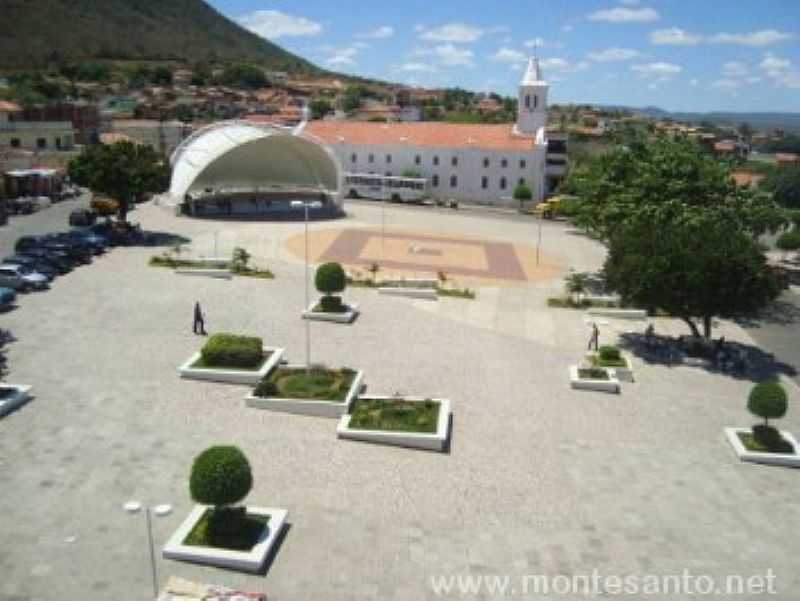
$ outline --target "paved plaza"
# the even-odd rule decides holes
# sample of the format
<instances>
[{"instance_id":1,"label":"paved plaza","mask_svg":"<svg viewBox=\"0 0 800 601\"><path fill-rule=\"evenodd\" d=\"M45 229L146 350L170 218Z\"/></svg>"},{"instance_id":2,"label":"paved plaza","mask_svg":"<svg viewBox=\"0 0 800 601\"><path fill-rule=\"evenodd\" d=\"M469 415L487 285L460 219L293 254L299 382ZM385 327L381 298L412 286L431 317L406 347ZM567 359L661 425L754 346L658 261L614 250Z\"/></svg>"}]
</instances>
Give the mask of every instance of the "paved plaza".
<instances>
[{"instance_id":1,"label":"paved plaza","mask_svg":"<svg viewBox=\"0 0 800 601\"><path fill-rule=\"evenodd\" d=\"M336 440L334 421L246 409L247 388L179 380L176 370L203 342L190 333L194 302L202 303L209 330L262 335L266 344L286 347L289 361L305 361L303 261L295 246L303 223L221 222L175 217L164 208L146 204L130 216L149 230L181 234L194 254L228 254L236 245L248 248L255 264L275 271L276 280L236 279L229 281L180 276L146 264L158 248L119 248L53 283L52 291L24 296L18 309L0 316L0 324L17 338L8 348L9 381L34 384L35 399L0 422L0 601L151 599L144 517L126 515L121 506L130 499L174 505L172 514L153 523L159 549L192 508L187 482L193 457L213 443L241 446L253 465L255 483L246 503L287 508L291 525L265 575L253 576L158 559L161 583L171 575L268 593L270 600L436 600L432 576L507 575L521 599L521 578L534 575L657 574L753 575L775 570L779 600L796 599L800 585L797 557L800 516L798 471L739 463L724 438L723 427L754 423L744 406L752 382L698 368L674 367L634 359L636 383L624 384L621 396L570 390L567 369L583 355L590 331L581 311L547 309L546 297L562 293L566 270L595 270L602 264L603 248L562 223L544 223L541 248L549 270L524 279L487 277L475 301L447 298L434 302L384 297L369 289L348 289L344 297L360 304L362 313L353 326L311 323L312 361L364 369L369 392L410 394L452 399L454 416L450 453L438 454ZM404 239L437 238L428 250L466 238L517 248L535 249L539 224L531 218L401 207L386 210L387 228ZM311 236L332 241L344 231L380 231L382 214L376 205L352 203L347 220L311 223ZM646 327L646 323L601 321L601 344ZM790 412L780 425L800 432L800 392L790 384ZM747 333L732 322L720 322L717 332L731 341L754 344ZM655 319L658 334L686 334L686 326L676 320ZM474 595L449 594L446 598L493 599L485 589ZM438 255L416 253L423 263Z\"/></svg>"}]
</instances>

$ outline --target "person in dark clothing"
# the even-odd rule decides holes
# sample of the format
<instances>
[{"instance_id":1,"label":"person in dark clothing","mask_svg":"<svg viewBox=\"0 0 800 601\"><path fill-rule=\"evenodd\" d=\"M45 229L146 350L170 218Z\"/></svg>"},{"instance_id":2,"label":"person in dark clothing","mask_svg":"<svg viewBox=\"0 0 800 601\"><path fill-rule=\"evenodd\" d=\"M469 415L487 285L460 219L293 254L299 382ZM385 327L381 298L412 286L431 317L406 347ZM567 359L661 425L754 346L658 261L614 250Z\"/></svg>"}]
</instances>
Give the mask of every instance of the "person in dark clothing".
<instances>
[{"instance_id":1,"label":"person in dark clothing","mask_svg":"<svg viewBox=\"0 0 800 601\"><path fill-rule=\"evenodd\" d=\"M194 310L193 331L194 334L198 334L204 336L206 335L204 320L204 318L199 302L196 302Z\"/></svg>"},{"instance_id":2,"label":"person in dark clothing","mask_svg":"<svg viewBox=\"0 0 800 601\"><path fill-rule=\"evenodd\" d=\"M588 350L598 351L599 345L599 329L596 323L592 323L592 334L588 346Z\"/></svg>"}]
</instances>

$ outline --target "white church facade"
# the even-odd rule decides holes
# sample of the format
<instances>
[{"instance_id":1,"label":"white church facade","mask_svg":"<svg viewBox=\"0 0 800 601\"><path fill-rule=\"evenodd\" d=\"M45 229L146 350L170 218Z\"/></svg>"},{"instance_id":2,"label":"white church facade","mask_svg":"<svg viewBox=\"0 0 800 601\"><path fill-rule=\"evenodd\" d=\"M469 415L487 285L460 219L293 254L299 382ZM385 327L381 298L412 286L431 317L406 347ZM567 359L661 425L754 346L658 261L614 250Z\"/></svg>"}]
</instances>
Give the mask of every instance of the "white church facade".
<instances>
[{"instance_id":1,"label":"white church facade","mask_svg":"<svg viewBox=\"0 0 800 601\"><path fill-rule=\"evenodd\" d=\"M517 185L523 183L532 189L535 201L543 200L547 192L547 114L549 86L543 79L537 59L531 59L519 88L519 106L516 124L458 124L438 122L388 123L342 121L312 121L305 126L304 131L324 143L334 152L344 172L350 173L398 176L412 171L427 179L431 198L500 206L514 204L513 193ZM349 195L346 185L340 192Z\"/></svg>"}]
</instances>

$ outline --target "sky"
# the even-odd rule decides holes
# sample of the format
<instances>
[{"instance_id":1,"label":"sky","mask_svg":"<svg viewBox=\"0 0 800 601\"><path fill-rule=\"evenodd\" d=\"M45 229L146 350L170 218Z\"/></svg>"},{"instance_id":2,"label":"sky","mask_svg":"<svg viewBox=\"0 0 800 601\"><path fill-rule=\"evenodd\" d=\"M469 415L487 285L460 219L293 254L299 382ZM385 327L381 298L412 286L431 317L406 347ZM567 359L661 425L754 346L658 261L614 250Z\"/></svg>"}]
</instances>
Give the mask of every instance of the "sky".
<instances>
[{"instance_id":1,"label":"sky","mask_svg":"<svg viewBox=\"0 0 800 601\"><path fill-rule=\"evenodd\" d=\"M428 87L458 86L476 91L515 95L529 55L539 57L546 80L551 84L551 102L609 104L639 107L654 106L673 111L777 111L800 112L800 0L498 0L406 0L388 3L341 0L272 1L268 0L210 0L211 5L228 17L256 33L321 66L339 72Z\"/></svg>"}]
</instances>

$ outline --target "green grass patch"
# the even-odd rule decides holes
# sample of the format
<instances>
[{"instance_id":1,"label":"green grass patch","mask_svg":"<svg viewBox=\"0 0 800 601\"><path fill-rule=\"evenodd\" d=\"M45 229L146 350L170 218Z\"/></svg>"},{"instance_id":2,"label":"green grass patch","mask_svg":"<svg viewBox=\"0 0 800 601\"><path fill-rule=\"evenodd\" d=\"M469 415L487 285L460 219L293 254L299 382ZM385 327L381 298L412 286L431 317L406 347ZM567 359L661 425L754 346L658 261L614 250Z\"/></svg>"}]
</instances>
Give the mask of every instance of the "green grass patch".
<instances>
[{"instance_id":1,"label":"green grass patch","mask_svg":"<svg viewBox=\"0 0 800 601\"><path fill-rule=\"evenodd\" d=\"M247 277L257 279L274 279L275 277L273 273L269 270L265 269L247 268L242 269L238 269L233 271L234 274L238 276Z\"/></svg>"},{"instance_id":2,"label":"green grass patch","mask_svg":"<svg viewBox=\"0 0 800 601\"><path fill-rule=\"evenodd\" d=\"M324 307L322 303L318 303L313 309L312 312L323 313L329 313L342 314L346 313L350 311L350 307L348 305L342 304L336 306L332 306Z\"/></svg>"},{"instance_id":3,"label":"green grass patch","mask_svg":"<svg viewBox=\"0 0 800 601\"><path fill-rule=\"evenodd\" d=\"M794 448L789 442L782 438L781 439L780 444L774 447L768 447L756 439L752 432L737 432L737 435L745 448L749 451L753 452L757 452L777 454L795 454Z\"/></svg>"},{"instance_id":4,"label":"green grass patch","mask_svg":"<svg viewBox=\"0 0 800 601\"><path fill-rule=\"evenodd\" d=\"M605 359L597 355L592 355L590 358L593 367L602 368L627 368L628 364L626 360L621 357L617 359Z\"/></svg>"},{"instance_id":5,"label":"green grass patch","mask_svg":"<svg viewBox=\"0 0 800 601\"><path fill-rule=\"evenodd\" d=\"M439 296L465 299L472 300L476 299L476 293L468 288L462 289L451 288L447 288L437 287L437 293Z\"/></svg>"},{"instance_id":6,"label":"green grass patch","mask_svg":"<svg viewBox=\"0 0 800 601\"><path fill-rule=\"evenodd\" d=\"M604 369L599 368L595 367L589 368L578 368L578 374L579 378L583 380L604 380L606 381L610 379L608 372Z\"/></svg>"},{"instance_id":7,"label":"green grass patch","mask_svg":"<svg viewBox=\"0 0 800 601\"><path fill-rule=\"evenodd\" d=\"M155 267L190 269L229 269L230 264L217 261L193 261L176 259L160 256L152 256L148 265Z\"/></svg>"},{"instance_id":8,"label":"green grass patch","mask_svg":"<svg viewBox=\"0 0 800 601\"><path fill-rule=\"evenodd\" d=\"M622 308L621 304L613 301L601 301L586 299L582 299L578 301L571 297L552 297L547 300L548 307L555 308L560 308L584 310L590 308Z\"/></svg>"},{"instance_id":9,"label":"green grass patch","mask_svg":"<svg viewBox=\"0 0 800 601\"><path fill-rule=\"evenodd\" d=\"M248 514L241 518L237 519L236 532L217 534L212 538L210 534L210 523L213 510L208 509L184 540L183 544L190 546L208 547L239 551L250 551L258 543L264 532L269 521L270 516L252 515Z\"/></svg>"},{"instance_id":10,"label":"green grass patch","mask_svg":"<svg viewBox=\"0 0 800 601\"><path fill-rule=\"evenodd\" d=\"M263 358L260 363L253 367L235 367L224 365L213 365L206 362L201 355L198 360L191 364L190 369L197 369L222 370L230 371L257 372L265 365L272 355L272 352L264 352Z\"/></svg>"},{"instance_id":11,"label":"green grass patch","mask_svg":"<svg viewBox=\"0 0 800 601\"><path fill-rule=\"evenodd\" d=\"M349 427L353 429L400 432L423 433L431 434L437 431L438 420L441 406L439 402L428 399L424 401L409 401L401 399L379 399L359 398L354 403Z\"/></svg>"},{"instance_id":12,"label":"green grass patch","mask_svg":"<svg viewBox=\"0 0 800 601\"><path fill-rule=\"evenodd\" d=\"M320 367L313 367L309 370L302 368L283 368L274 369L255 389L254 395L263 398L285 398L301 400L327 400L344 402L356 376L356 371L345 368L337 370Z\"/></svg>"}]
</instances>

